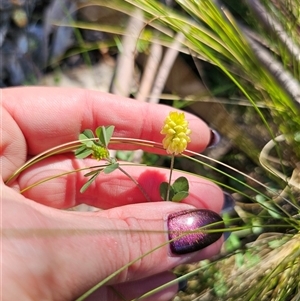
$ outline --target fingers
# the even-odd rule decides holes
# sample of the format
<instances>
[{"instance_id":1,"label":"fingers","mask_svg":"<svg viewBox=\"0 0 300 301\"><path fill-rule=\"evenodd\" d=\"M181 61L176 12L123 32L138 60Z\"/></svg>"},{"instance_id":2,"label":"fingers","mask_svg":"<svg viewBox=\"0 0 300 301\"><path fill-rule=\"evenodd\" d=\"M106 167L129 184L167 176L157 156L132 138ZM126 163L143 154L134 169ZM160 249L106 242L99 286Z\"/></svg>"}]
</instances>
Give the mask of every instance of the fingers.
<instances>
[{"instance_id":1,"label":"fingers","mask_svg":"<svg viewBox=\"0 0 300 301\"><path fill-rule=\"evenodd\" d=\"M197 252L180 255L171 253L168 242L168 233L175 230L168 227L167 220L172 213L195 208L185 204L177 204L170 202L147 203L130 205L93 213L84 213L55 210L24 200L15 204L13 199L4 204L6 209L5 224L13 223L13 227L4 228L5 243L9 240L13 245L13 249L9 251L10 256L5 258L10 259L12 255L17 257L17 261L13 259L12 265L18 264L18 274L13 277L17 277L32 292L40 292L49 299L72 300L112 274L108 284L112 285L127 282L131 282L156 275L171 269L180 264L203 259L214 255L219 251L222 241L220 240ZM32 278L28 287L25 282L31 279L25 278L26 272ZM35 289L34 285L41 285L42 282L48 284ZM200 234L197 243L202 239Z\"/></svg>"},{"instance_id":2,"label":"fingers","mask_svg":"<svg viewBox=\"0 0 300 301\"><path fill-rule=\"evenodd\" d=\"M71 141L77 140L79 133L88 128L94 130L99 126L104 125L115 125L115 130L114 136L120 137L146 139L157 142L161 142L163 137L160 133L163 123L167 115L174 109L167 106L149 104L142 102L100 92L79 89L61 88L31 87L24 88L2 89L3 105L11 115L22 132L27 142L28 151L32 156L53 147ZM199 152L203 150L209 143L211 133L205 123L198 118L188 113L186 115L192 132L191 137L192 142L189 145L189 149Z\"/></svg>"},{"instance_id":3,"label":"fingers","mask_svg":"<svg viewBox=\"0 0 300 301\"><path fill-rule=\"evenodd\" d=\"M1 136L0 151L1 171L1 175L4 181L16 170L25 162L27 156L26 151L26 142L22 133L12 116L9 114L5 108L0 108L1 112L1 119L0 126ZM1 94L0 95L1 102L3 98Z\"/></svg>"},{"instance_id":4,"label":"fingers","mask_svg":"<svg viewBox=\"0 0 300 301\"><path fill-rule=\"evenodd\" d=\"M193 208L208 208L219 213L223 202L223 193L215 185L191 175L187 175L190 183L190 194L183 203L177 204L170 202L152 202L160 199L158 191L160 183L168 179L169 171L143 167L139 168L130 166L125 169L139 184L152 201L145 203L145 196L129 178L119 171L106 175L100 175L84 195L78 192L86 180L82 172L69 174L41 184L25 192L26 197L41 203L58 208L67 208L82 203L108 209L94 213L85 213L61 211L49 208L33 202L20 195L14 195L4 204L6 207L4 236L6 240L7 259L16 258L6 265L8 269L18 264L18 277L25 290L30 288L31 299L41 299L36 296L40 293L48 299L61 299L72 300L109 275L120 271L108 281L121 291L125 289L124 282L133 283L139 279L159 274L180 264L209 257L217 253L223 241L209 240L211 244L200 251L182 255L174 254L174 250L183 250L182 246L176 245L171 253L168 243L168 234L174 232L167 221L170 214ZM1 154L5 156L3 169L11 171L25 160L27 154L34 155L55 146L77 139L80 132L88 128L93 130L100 125L112 125L116 127L115 136L150 140L159 143L163 138L160 132L164 120L172 108L144 103L94 91L75 89L39 88L16 88L2 90L2 103L7 112L5 116L9 130L3 131L5 144ZM76 160L70 154L53 157L39 163L21 175L16 183L20 190L51 176L94 164L91 160ZM210 139L210 131L204 123L193 115L186 114L192 132L190 149L199 152L206 147ZM196 242L201 245L202 235L197 236ZM181 175L175 172L174 179ZM48 283L42 287L39 283Z\"/></svg>"},{"instance_id":5,"label":"fingers","mask_svg":"<svg viewBox=\"0 0 300 301\"><path fill-rule=\"evenodd\" d=\"M24 192L25 196L40 203L53 207L60 208L69 208L77 205L83 203L104 209L130 204L147 202L145 196L136 184L126 175L120 171L116 170L110 174L101 173L94 182L84 193L80 193L80 189L88 179L83 175L90 170L83 172L76 172L47 181L36 186ZM95 163L102 164L91 159L85 160L77 160L71 155L61 155L53 158L49 158L37 164L21 175L18 179L19 190L21 190L40 181L72 170L94 165ZM220 212L223 204L223 194L220 188L208 181L195 175L181 173L174 170L173 177L173 181L180 176L184 175L188 179L190 187L189 192L189 196L183 201L198 208L205 208L210 209L216 212ZM138 182L142 189L149 198L150 201L160 201L159 187L162 182L168 182L169 170L142 166L123 166L122 168L133 178Z\"/></svg>"}]
</instances>

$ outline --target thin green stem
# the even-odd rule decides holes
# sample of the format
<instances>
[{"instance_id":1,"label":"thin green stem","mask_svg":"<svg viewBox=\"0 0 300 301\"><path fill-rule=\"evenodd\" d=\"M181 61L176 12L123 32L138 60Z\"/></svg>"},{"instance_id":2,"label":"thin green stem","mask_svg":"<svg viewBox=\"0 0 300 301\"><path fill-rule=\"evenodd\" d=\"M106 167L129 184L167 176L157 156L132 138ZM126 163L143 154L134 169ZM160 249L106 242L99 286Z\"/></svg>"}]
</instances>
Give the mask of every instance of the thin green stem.
<instances>
[{"instance_id":1,"label":"thin green stem","mask_svg":"<svg viewBox=\"0 0 300 301\"><path fill-rule=\"evenodd\" d=\"M135 179L122 168L119 165L118 169L133 181L140 190L145 197L147 201L147 202L151 202L150 198L146 192L137 180Z\"/></svg>"},{"instance_id":2,"label":"thin green stem","mask_svg":"<svg viewBox=\"0 0 300 301\"><path fill-rule=\"evenodd\" d=\"M170 171L168 185L167 190L166 197L165 201L169 201L170 190L171 184L172 174L174 167L174 157L175 159L174 153L171 157Z\"/></svg>"},{"instance_id":3,"label":"thin green stem","mask_svg":"<svg viewBox=\"0 0 300 301\"><path fill-rule=\"evenodd\" d=\"M32 188L49 181L63 176L71 174L77 172L79 172L93 168L94 167L85 167L87 168L82 168L69 171L54 175L43 179L30 185L26 187L21 190L20 191L21 195L22 194L26 191Z\"/></svg>"}]
</instances>

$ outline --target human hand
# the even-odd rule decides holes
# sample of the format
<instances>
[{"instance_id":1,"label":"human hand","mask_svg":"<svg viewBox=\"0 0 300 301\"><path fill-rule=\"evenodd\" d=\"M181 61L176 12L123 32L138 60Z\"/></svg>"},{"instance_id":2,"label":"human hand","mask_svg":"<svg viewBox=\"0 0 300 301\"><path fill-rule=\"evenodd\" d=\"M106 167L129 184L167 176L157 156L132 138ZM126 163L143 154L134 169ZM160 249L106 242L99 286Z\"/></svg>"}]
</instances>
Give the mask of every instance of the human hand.
<instances>
[{"instance_id":1,"label":"human hand","mask_svg":"<svg viewBox=\"0 0 300 301\"><path fill-rule=\"evenodd\" d=\"M94 129L100 125L115 125L114 136L146 139L161 143L162 137L160 130L164 120L171 109L166 106L148 104L103 93L78 89L71 89L35 87L5 89L1 90L2 112L1 171L3 181L1 190L2 194L2 300L74 300L90 288L125 265L161 245L165 244L122 271L87 299L109 301L120 300L114 290L118 291L128 300L135 298L150 290L176 278L169 270L180 264L199 260L210 257L218 252L222 243L220 239L200 251L183 254L173 254L168 246L167 221L170 214L197 208L209 209L219 213L223 204L223 193L217 186L210 182L192 175L186 175L190 185L189 195L182 203L160 202L159 186L162 181L167 181L169 173L167 170L150 167L126 167L126 171L140 183L153 202L145 202L144 196L131 180L117 171L107 175L98 177L85 193L81 194L79 190L86 179L81 172L57 178L39 185L20 195L20 190L47 177L94 164L92 159L79 160L69 153L50 157L36 164L25 171L9 187L3 184L14 171L24 164L27 159L57 145L76 140L79 133L88 128ZM207 147L211 133L208 127L200 120L193 115L185 114L192 132L189 149L199 152ZM107 210L93 212L79 212L62 210L83 203ZM153 296L153 300L168 300L176 293L178 286L174 285ZM133 150L134 146L116 146ZM181 174L174 172L174 178Z\"/></svg>"}]
</instances>

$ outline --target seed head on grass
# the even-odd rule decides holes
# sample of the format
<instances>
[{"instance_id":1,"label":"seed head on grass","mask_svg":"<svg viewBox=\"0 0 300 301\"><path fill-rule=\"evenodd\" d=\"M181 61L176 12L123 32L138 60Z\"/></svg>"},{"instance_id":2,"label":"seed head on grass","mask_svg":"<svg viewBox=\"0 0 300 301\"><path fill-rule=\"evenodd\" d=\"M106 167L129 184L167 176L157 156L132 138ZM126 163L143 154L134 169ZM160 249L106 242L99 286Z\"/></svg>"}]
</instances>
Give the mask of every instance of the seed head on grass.
<instances>
[{"instance_id":1,"label":"seed head on grass","mask_svg":"<svg viewBox=\"0 0 300 301\"><path fill-rule=\"evenodd\" d=\"M160 133L166 135L162 142L164 147L169 155L170 154L177 155L185 151L187 147L187 145L191 140L189 136L191 134L191 130L188 127L188 123L185 117L184 113L175 112L171 112L164 121L164 125Z\"/></svg>"}]
</instances>

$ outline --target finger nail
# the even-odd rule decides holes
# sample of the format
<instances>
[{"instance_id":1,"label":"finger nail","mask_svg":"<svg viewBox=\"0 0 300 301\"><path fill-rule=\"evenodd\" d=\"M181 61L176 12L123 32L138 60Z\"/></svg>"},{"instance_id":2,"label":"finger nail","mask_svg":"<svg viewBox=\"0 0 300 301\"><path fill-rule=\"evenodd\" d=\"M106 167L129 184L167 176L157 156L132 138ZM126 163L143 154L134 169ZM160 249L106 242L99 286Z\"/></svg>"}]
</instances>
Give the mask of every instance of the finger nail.
<instances>
[{"instance_id":1,"label":"finger nail","mask_svg":"<svg viewBox=\"0 0 300 301\"><path fill-rule=\"evenodd\" d=\"M233 212L235 204L235 201L233 197L229 193L225 192L224 193L224 201L223 206L221 212L222 217L224 213L225 214L229 214ZM225 233L224 231L224 241L225 241L230 237L231 233L231 232L226 231Z\"/></svg>"},{"instance_id":2,"label":"finger nail","mask_svg":"<svg viewBox=\"0 0 300 301\"><path fill-rule=\"evenodd\" d=\"M210 148L214 147L220 142L221 138L220 134L215 130L213 129L211 129L211 135L209 143L207 147Z\"/></svg>"},{"instance_id":3,"label":"finger nail","mask_svg":"<svg viewBox=\"0 0 300 301\"><path fill-rule=\"evenodd\" d=\"M225 213L229 213L233 211L235 205L235 201L233 197L231 196L232 195L226 192L223 192L224 196L224 201L223 206L221 211L221 215Z\"/></svg>"},{"instance_id":4,"label":"finger nail","mask_svg":"<svg viewBox=\"0 0 300 301\"><path fill-rule=\"evenodd\" d=\"M222 232L210 232L206 230L219 229L224 229L224 224L222 218L216 213L210 210L204 209L195 209L193 210L187 210L170 214L167 221L169 233L170 246L171 252L174 254L185 254L193 252L198 251L210 245L216 241L222 236ZM215 224L213 225L208 227L209 224Z\"/></svg>"}]
</instances>

